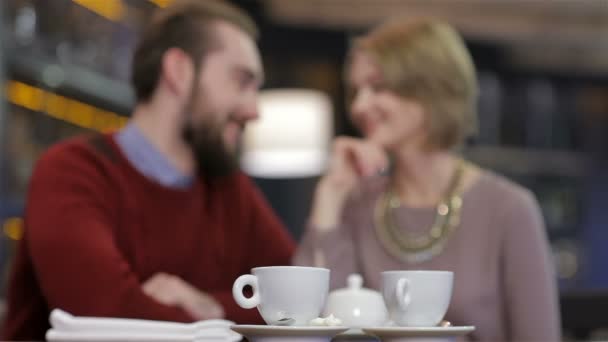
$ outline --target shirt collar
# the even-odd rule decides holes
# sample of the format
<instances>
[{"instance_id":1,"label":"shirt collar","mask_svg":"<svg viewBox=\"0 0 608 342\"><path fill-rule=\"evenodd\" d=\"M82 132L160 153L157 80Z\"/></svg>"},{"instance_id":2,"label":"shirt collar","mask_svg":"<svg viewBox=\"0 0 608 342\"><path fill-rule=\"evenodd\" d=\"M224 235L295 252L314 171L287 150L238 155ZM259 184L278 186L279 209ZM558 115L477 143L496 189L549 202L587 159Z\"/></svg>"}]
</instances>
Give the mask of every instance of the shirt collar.
<instances>
[{"instance_id":1,"label":"shirt collar","mask_svg":"<svg viewBox=\"0 0 608 342\"><path fill-rule=\"evenodd\" d=\"M130 122L129 124L117 133L115 139L119 147L126 157L138 171L147 177L163 185L171 188L182 189L190 187L194 181L194 177L190 175L186 175L180 171L148 140L134 123Z\"/></svg>"}]
</instances>

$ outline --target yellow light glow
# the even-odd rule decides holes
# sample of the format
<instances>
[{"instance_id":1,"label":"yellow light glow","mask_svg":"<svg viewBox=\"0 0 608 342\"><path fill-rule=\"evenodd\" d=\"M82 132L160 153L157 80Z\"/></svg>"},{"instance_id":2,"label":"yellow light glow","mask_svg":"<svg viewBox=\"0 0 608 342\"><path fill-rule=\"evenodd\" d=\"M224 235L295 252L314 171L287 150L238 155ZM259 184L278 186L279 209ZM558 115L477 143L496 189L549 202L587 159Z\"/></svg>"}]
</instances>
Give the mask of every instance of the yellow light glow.
<instances>
[{"instance_id":1,"label":"yellow light glow","mask_svg":"<svg viewBox=\"0 0 608 342\"><path fill-rule=\"evenodd\" d=\"M3 230L5 235L9 238L13 240L19 240L22 238L24 231L23 224L23 220L18 217L14 217L6 220L3 225Z\"/></svg>"},{"instance_id":2,"label":"yellow light glow","mask_svg":"<svg viewBox=\"0 0 608 342\"><path fill-rule=\"evenodd\" d=\"M9 82L7 89L7 96L11 99L13 103L34 111L38 111L42 110L42 94L41 90L20 82Z\"/></svg>"},{"instance_id":3,"label":"yellow light glow","mask_svg":"<svg viewBox=\"0 0 608 342\"><path fill-rule=\"evenodd\" d=\"M16 105L27 109L45 114L55 118L84 128L102 132L112 131L123 127L126 123L128 118L112 112L106 111L82 102L63 96L14 80L7 83L6 92L8 101Z\"/></svg>"},{"instance_id":4,"label":"yellow light glow","mask_svg":"<svg viewBox=\"0 0 608 342\"><path fill-rule=\"evenodd\" d=\"M173 0L148 0L153 3L159 7L163 8L169 5L172 1Z\"/></svg>"},{"instance_id":5,"label":"yellow light glow","mask_svg":"<svg viewBox=\"0 0 608 342\"><path fill-rule=\"evenodd\" d=\"M121 0L71 0L75 3L90 10L91 11L101 16L113 21L118 21L124 16L125 9Z\"/></svg>"}]
</instances>

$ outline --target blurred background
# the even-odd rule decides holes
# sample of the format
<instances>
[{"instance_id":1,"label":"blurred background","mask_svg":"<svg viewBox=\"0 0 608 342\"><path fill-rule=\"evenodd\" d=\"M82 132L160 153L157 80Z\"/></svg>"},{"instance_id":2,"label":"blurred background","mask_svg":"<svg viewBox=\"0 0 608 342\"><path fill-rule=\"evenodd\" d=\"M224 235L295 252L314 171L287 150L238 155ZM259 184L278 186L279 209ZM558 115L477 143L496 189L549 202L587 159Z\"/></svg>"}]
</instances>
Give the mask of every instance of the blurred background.
<instances>
[{"instance_id":1,"label":"blurred background","mask_svg":"<svg viewBox=\"0 0 608 342\"><path fill-rule=\"evenodd\" d=\"M255 17L262 31L260 43L267 78L262 96L262 114L270 113L246 135L243 167L253 177L297 240L305 224L312 190L321 171L329 139L338 134L357 135L346 114L341 65L351 39L380 20L398 13L412 16L429 15L444 18L457 27L465 37L478 68L481 91L479 100L480 134L469 141L463 153L478 164L502 174L531 189L540 201L551 242L560 285L563 323L567 336L583 339L605 336L602 329L608 327L608 316L601 310L608 306L608 148L608 0L458 0L243 0L234 2ZM139 32L155 7L164 6L171 0L4 0L0 2L0 81L5 85L0 110L0 313L5 289L8 267L22 233L21 217L30 174L38 156L53 143L78 133L113 130L124 125L134 101L129 84L130 60ZM289 117L309 118L288 120L271 115L283 109L305 113Z\"/></svg>"}]
</instances>

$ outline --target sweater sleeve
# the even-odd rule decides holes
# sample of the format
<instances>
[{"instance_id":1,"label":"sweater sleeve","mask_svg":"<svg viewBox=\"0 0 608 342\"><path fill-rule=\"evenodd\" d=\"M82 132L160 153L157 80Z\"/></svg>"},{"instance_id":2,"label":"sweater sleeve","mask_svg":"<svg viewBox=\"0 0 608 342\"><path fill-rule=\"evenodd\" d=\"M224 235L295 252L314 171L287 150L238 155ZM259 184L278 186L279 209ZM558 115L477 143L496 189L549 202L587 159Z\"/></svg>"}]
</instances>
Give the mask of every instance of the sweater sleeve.
<instances>
[{"instance_id":1,"label":"sweater sleeve","mask_svg":"<svg viewBox=\"0 0 608 342\"><path fill-rule=\"evenodd\" d=\"M295 250L295 243L283 224L274 212L257 187L252 184L248 179L245 179L249 193L250 201L251 205L249 219L251 241L250 245L250 263L249 268L264 266L281 266L290 265L291 258Z\"/></svg>"},{"instance_id":2,"label":"sweater sleeve","mask_svg":"<svg viewBox=\"0 0 608 342\"><path fill-rule=\"evenodd\" d=\"M117 202L113 194L115 185L110 180L94 153L83 147L62 148L50 150L38 163L31 181L25 217L25 237L29 243L29 251L39 285L50 308L61 308L75 315L123 317L188 322L193 321L191 317L179 308L160 304L142 291L140 281L116 245L115 236L117 211L111 206Z\"/></svg>"},{"instance_id":3,"label":"sweater sleeve","mask_svg":"<svg viewBox=\"0 0 608 342\"><path fill-rule=\"evenodd\" d=\"M349 274L357 272L357 259L356 254L360 252L356 250L355 238L353 233L357 220L356 216L357 212L351 199L345 204L339 224L325 233L319 233L317 227L309 223L300 244L293 259L293 265L325 267L331 269L331 279L330 288L333 289L343 287Z\"/></svg>"},{"instance_id":4,"label":"sweater sleeve","mask_svg":"<svg viewBox=\"0 0 608 342\"><path fill-rule=\"evenodd\" d=\"M246 175L242 174L238 178L238 187L243 207L246 208L244 214L246 230L246 251L241 274L249 274L252 268L267 266L282 266L289 265L295 249L295 243L283 224L274 212L259 190ZM223 305L227 318L241 324L263 324L264 322L257 309L244 309L239 306L234 299L231 290L212 293L214 297Z\"/></svg>"},{"instance_id":5,"label":"sweater sleeve","mask_svg":"<svg viewBox=\"0 0 608 342\"><path fill-rule=\"evenodd\" d=\"M561 339L557 289L549 247L545 229L539 206L531 193L526 191L511 203L504 219L503 256L502 260L506 310L509 335L508 339L514 341L557 341Z\"/></svg>"}]
</instances>

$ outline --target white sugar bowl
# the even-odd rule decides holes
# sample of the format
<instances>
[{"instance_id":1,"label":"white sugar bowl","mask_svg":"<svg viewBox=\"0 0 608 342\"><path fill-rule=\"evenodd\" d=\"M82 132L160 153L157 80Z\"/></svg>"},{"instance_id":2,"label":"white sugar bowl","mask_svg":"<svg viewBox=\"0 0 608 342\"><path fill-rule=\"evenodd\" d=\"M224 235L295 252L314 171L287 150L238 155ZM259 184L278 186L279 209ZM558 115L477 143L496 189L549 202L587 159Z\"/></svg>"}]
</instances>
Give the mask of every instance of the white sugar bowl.
<instances>
[{"instance_id":1,"label":"white sugar bowl","mask_svg":"<svg viewBox=\"0 0 608 342\"><path fill-rule=\"evenodd\" d=\"M344 326L354 328L375 327L384 325L388 317L387 310L381 293L373 290L362 287L363 280L360 274L350 274L347 280L347 288L335 290L329 293L326 306L324 312L324 316L331 314L342 320Z\"/></svg>"}]
</instances>

